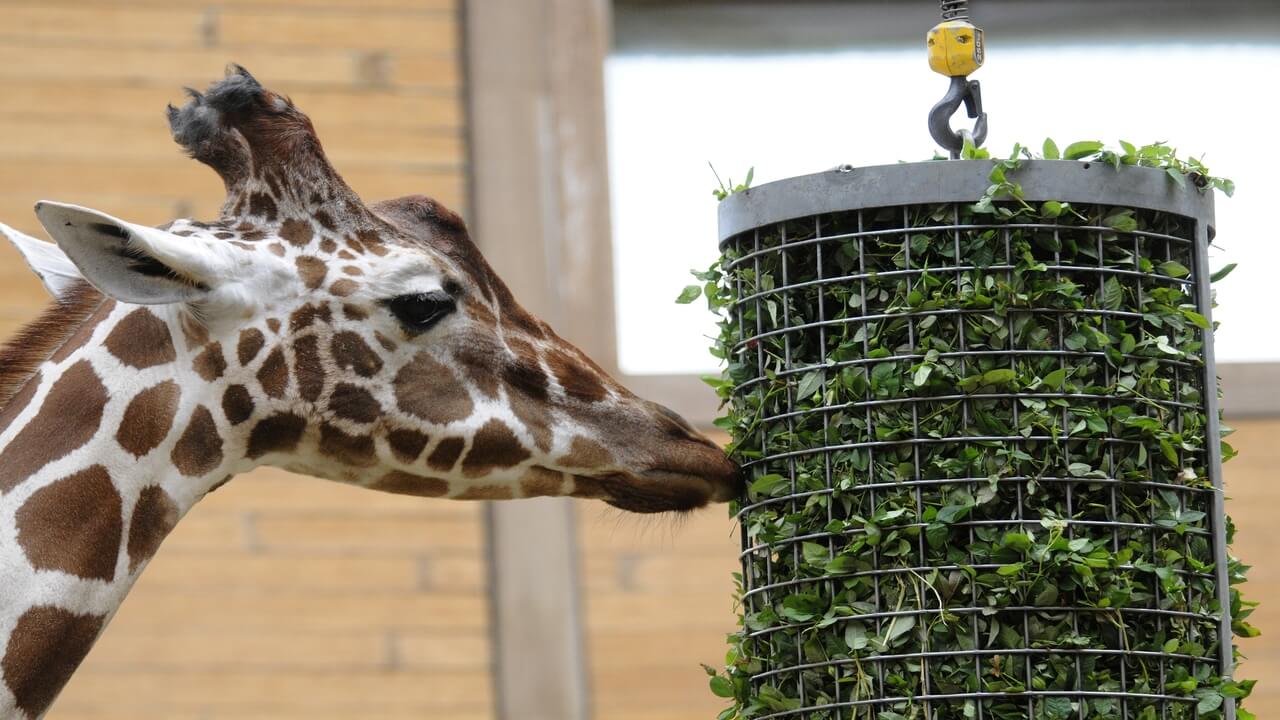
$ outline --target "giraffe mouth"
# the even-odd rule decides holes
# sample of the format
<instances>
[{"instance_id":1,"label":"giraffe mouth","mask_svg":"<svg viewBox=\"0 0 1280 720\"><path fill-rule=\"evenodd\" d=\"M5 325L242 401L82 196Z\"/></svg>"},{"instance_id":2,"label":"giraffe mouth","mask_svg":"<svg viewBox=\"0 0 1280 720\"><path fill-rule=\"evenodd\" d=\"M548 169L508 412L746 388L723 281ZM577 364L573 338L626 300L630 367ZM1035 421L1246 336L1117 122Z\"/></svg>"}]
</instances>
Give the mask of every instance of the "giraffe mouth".
<instances>
[{"instance_id":1,"label":"giraffe mouth","mask_svg":"<svg viewBox=\"0 0 1280 720\"><path fill-rule=\"evenodd\" d=\"M688 512L705 506L711 502L722 502L733 497L717 491L717 487L703 477L686 473L659 469L655 469L636 475L617 473L591 477L577 476L578 491L574 495L600 499L609 505L628 512L641 513Z\"/></svg>"}]
</instances>

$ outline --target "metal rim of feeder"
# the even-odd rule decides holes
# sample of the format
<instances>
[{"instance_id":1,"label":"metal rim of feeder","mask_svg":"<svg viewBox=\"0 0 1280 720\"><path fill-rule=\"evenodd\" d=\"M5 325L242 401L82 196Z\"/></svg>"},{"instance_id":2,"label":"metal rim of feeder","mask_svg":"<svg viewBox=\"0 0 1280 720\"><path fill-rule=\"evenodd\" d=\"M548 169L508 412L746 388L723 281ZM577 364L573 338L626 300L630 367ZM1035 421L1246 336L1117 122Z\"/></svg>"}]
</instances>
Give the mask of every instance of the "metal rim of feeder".
<instances>
[{"instance_id":1,"label":"metal rim of feeder","mask_svg":"<svg viewBox=\"0 0 1280 720\"><path fill-rule=\"evenodd\" d=\"M952 160L858 168L841 167L831 171L777 181L731 195L719 205L719 238L722 251L738 240L757 244L725 264L727 270L764 253L834 240L818 232L816 237L788 243L784 235L779 244L760 250L759 232L798 221L820 221L825 216L901 207L973 204L987 192L993 161L956 161ZM1214 234L1214 200L1211 193L1201 191L1190 183L1178 184L1160 169L1067 161L1027 161L1010 174L1021 187L1027 202L1053 201L1150 211L1179 218L1192 224L1186 238L1136 230L1117 233L1136 244L1144 236L1190 247L1191 275L1178 281L1194 299L1197 311L1212 323L1207 247ZM1187 657L1196 662L1216 662L1221 677L1230 678L1234 662L1220 442L1217 385L1212 332L1203 331L1201 390L1199 404L1174 403L1205 413L1205 464L1212 490L1178 486L1178 490L1212 493L1210 527L1219 618L1196 616L1200 621L1217 620L1218 657ZM1116 232L1112 228L995 219L989 224L961 224L915 227L904 221L899 227L838 235L834 239L864 241L868 238L934 231L949 233L990 229L1055 229L1096 233L1100 244L1103 232ZM861 707L913 700L922 702L972 699L980 703L1009 698L1009 693L974 692L873 698L772 713L763 717L803 717L801 711ZM1052 695L1080 699L1106 697L1167 703L1189 699L1166 691L1163 676L1157 693L1132 693L1123 685L1120 691L1025 691L1014 695L1028 699ZM749 513L771 503L801 500L801 495L791 494L743 505L737 517L742 525L744 603L761 590L752 588L752 553L770 545L752 546L745 528ZM827 439L816 447L802 448L797 452L770 455L765 450L761 459L743 463L747 471L798 455L828 453L843 447ZM990 652L984 649L931 651L906 653L902 658L921 660L941 656L981 656ZM1126 648L1086 648L1074 652L1085 655L1134 657L1154 653ZM787 284L784 258L782 281L770 290L735 299L734 306L767 293L780 295L798 287ZM767 668L751 681L819 666L801 662L782 668ZM942 273L977 270L957 256L953 267L928 268L930 272ZM1099 266L1050 267L1050 271L1085 270L1102 274L1107 268L1100 256ZM1069 649L1032 650L1028 638L1026 648L999 650L1003 654L1044 652L1070 654ZM819 283L864 281L875 273L836 278L819 278ZM795 416L828 411L817 407L796 412L788 391L787 412ZM1074 607L1051 608L1027 607L1028 611L1088 612L1088 608ZM1145 607L1132 607L1121 612L1156 614L1178 612ZM1221 710L1227 720L1235 718L1234 701L1227 697ZM779 334L806 329L808 325L792 326L785 316ZM915 478L914 486L957 481ZM1114 533L1124 524L1109 516L1108 521L1094 524L1111 526ZM1014 356L1025 351L1007 348L990 352ZM765 591L786 585L769 578L764 585ZM874 489L876 483L860 483L850 491ZM1034 393L1016 392L997 397L1031 397ZM1043 478L1047 481L1079 482L1079 478ZM877 608L876 618L896 615L882 608ZM837 492L828 472L826 492ZM1013 269L998 263L987 269L998 271ZM1147 274L1128 271L1141 284ZM1090 310L1069 310L1060 312L1090 314ZM960 437L947 440L981 440L985 438ZM750 635L766 634L778 628L769 628ZM746 343L739 342L736 351L746 350ZM765 419L773 422L788 416L782 415ZM1065 349L1059 336L1057 353ZM797 543L804 538L791 538L784 542ZM1052 311L1028 308L1031 313ZM934 570L936 565L916 570ZM946 608L961 613L964 609ZM892 402L898 399L871 401Z\"/></svg>"}]
</instances>

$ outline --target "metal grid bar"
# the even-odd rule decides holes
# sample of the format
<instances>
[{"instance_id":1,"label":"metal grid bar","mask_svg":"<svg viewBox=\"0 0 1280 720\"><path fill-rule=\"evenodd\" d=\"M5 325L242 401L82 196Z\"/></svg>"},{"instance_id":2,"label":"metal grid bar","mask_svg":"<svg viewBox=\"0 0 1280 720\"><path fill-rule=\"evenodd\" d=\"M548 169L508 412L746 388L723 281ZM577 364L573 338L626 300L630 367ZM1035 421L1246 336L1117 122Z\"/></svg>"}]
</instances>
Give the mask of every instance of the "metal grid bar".
<instances>
[{"instance_id":1,"label":"metal grid bar","mask_svg":"<svg viewBox=\"0 0 1280 720\"><path fill-rule=\"evenodd\" d=\"M1083 328L1154 336L1144 305L1163 291L1191 296L1198 313L1209 318L1206 248L1212 211L1192 217L1170 212L1207 206L1185 199L1114 203L1153 213L1148 229L1119 231L1101 224L962 222L957 203L848 208L824 214L786 215L774 193L769 211L787 218L725 237L721 248L738 297L728 308L737 335L730 349L754 373L735 382L734 407L750 409L756 423L743 467L756 476L780 472L788 492L742 504L743 607L749 618L771 617L741 634L767 662L750 677L753 692L769 687L799 704L760 717L870 718L887 705L916 707L927 720L950 720L966 702L965 717L987 718L1001 702L1021 704L1026 717L1039 717L1050 698L1071 698L1073 718L1091 717L1090 702L1115 700L1124 719L1150 707L1162 718L1184 718L1192 697L1168 690L1170 663L1179 661L1231 672L1230 617L1167 606L1162 582L1182 582L1187 598L1212 587L1227 608L1226 556L1211 332L1200 333L1205 350L1197 358L1072 346ZM974 551L979 537L1045 527L1046 515L1028 513L1033 499L1045 508L1060 502L1062 538L1105 547L1113 557L1136 541L1156 552L1172 547L1208 569L1184 561L1151 580L1145 599L1117 609L1056 603L981 605L977 578L1006 566ZM998 312L998 334L970 334L994 315L990 307L930 306L922 301L938 285L965 297L1019 282L1020 254L1038 237L1052 237L1052 251L1037 271L1106 296L1118 287L1126 302L1114 307L1060 307L1033 302ZM1011 390L934 394L901 387L885 395L869 379L881 369L929 365L954 369L960 378L1001 368L1020 374L1029 362L1066 371L1083 362L1101 367L1102 386L1085 392L1014 384ZM780 613L783 597L836 596L854 585L866 589L866 604L849 616L828 618L822 627L856 626L885 640L877 651L844 653L813 645L812 621L792 621ZM984 477L939 470L938 458L998 444L1062 466L1083 462L1089 475L1049 473ZM1152 440L1111 426L1084 428L1089 417L1111 416L1118 407L1190 435L1175 450L1179 474L1156 464ZM925 540L942 492L992 493L996 514L975 505L972 518L947 523L946 532L968 543L939 549ZM1134 636L1123 618L1153 618L1159 636L1176 627L1210 653L1152 650L1154 639ZM798 573L814 547L831 564L853 543L863 543L865 564L816 576ZM1119 393L1122 365L1145 367L1158 391ZM938 663L970 656L977 686L956 688ZM963 627L970 647L935 650L931 633ZM791 520L818 502L827 528L808 531ZM894 652L889 643L910 618L916 652ZM1138 258L1190 266L1186 277L1154 272ZM1169 520L1202 509L1214 518L1202 529ZM1067 668L1062 687L1036 687L1048 667ZM1208 413L1209 428L1185 426L1186 413ZM1007 432L991 432L995 409L1011 418ZM1087 646L1051 648L1052 631ZM990 645L1002 625L1017 632L1000 646ZM1143 474L1118 473L1146 454ZM856 395L828 388L849 376ZM944 599L937 588L944 573L955 583ZM892 508L896 522L865 522ZM1056 415L1051 432L1037 424L1046 413ZM1118 561L1110 569L1143 572L1142 568ZM906 545L882 546L884 536L905 539ZM903 338L899 346L880 346L886 336ZM755 212L740 198L733 213Z\"/></svg>"}]
</instances>

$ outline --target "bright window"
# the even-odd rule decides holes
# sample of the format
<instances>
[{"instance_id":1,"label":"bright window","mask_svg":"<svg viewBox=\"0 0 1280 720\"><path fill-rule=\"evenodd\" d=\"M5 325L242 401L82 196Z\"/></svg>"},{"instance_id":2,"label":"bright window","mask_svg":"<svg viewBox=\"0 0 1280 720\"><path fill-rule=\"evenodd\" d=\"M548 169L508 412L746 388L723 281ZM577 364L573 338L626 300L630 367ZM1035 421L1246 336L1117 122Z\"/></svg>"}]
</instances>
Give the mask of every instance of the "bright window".
<instances>
[{"instance_id":1,"label":"bright window","mask_svg":"<svg viewBox=\"0 0 1280 720\"><path fill-rule=\"evenodd\" d=\"M613 57L607 65L608 112L619 361L626 374L702 373L715 367L706 350L714 327L703 303L678 307L672 300L691 279L688 268L704 268L717 257L715 183L708 162L726 179L737 181L754 165L756 184L851 163L858 166L927 159L935 151L925 125L927 111L946 89L946 79L927 70L920 47L898 49L804 55ZM978 74L992 129L986 146L1003 155L1017 140L1037 148L1046 136L1063 143L1087 139L1171 142L1184 154L1201 155L1212 170L1238 182L1235 199L1217 198L1218 249L1211 249L1211 264L1239 263L1239 268L1218 286L1218 358L1222 361L1280 361L1280 333L1276 331L1272 270L1280 265L1280 230L1265 212L1276 205L1272 150L1278 116L1266 79L1280 76L1280 45L1215 44L1197 46L1082 44L989 48L987 64Z\"/></svg>"}]
</instances>

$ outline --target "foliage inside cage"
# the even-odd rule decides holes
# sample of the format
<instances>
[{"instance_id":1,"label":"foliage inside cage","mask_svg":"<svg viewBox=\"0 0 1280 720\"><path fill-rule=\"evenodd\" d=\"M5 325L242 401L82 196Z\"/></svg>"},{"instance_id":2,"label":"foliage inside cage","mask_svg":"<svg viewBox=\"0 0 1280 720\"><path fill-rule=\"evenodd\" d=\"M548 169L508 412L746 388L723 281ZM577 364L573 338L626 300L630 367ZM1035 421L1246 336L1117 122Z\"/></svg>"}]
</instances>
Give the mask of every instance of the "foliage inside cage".
<instances>
[{"instance_id":1,"label":"foliage inside cage","mask_svg":"<svg viewBox=\"0 0 1280 720\"><path fill-rule=\"evenodd\" d=\"M711 307L721 314L721 333L713 351L727 362L723 377L711 380L727 404L722 425L750 478L748 494L734 509L742 525L741 631L731 636L726 671L712 676L712 690L734 702L721 718L1156 720L1224 717L1253 684L1223 675L1235 652L1222 623L1224 597L1237 635L1256 634L1245 621L1250 608L1226 582L1241 582L1244 569L1234 558L1221 567L1231 529L1220 509L1218 457L1233 454L1219 439L1216 380L1205 370L1211 329L1203 218L1149 207L1023 193L1021 151L1010 160L983 164L990 179L966 201L860 204L761 224L725 237L720 262L699 276ZM1091 142L1061 154L1111 173L1161 173L1171 195L1232 189L1197 163L1180 160L1164 145L1108 151Z\"/></svg>"}]
</instances>

